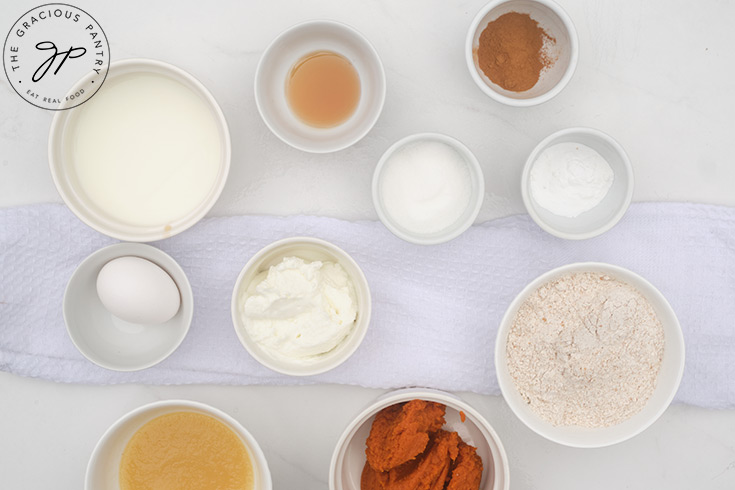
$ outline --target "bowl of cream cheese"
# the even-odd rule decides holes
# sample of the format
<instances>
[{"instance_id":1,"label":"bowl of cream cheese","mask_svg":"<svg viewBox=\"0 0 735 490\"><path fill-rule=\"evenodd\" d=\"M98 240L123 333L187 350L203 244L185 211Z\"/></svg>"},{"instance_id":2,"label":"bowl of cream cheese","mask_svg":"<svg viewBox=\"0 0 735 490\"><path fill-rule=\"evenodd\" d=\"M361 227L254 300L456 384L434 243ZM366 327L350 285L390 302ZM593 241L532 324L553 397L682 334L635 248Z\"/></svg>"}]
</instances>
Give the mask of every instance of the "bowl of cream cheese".
<instances>
[{"instance_id":1,"label":"bowl of cream cheese","mask_svg":"<svg viewBox=\"0 0 735 490\"><path fill-rule=\"evenodd\" d=\"M360 345L367 331L371 313L371 298L368 283L360 267L345 251L326 241L308 237L294 237L277 241L264 248L252 257L241 271L234 287L231 304L232 321L237 335L244 347L255 359L268 368L281 373L296 376L314 375L333 369L348 359Z\"/></svg>"}]
</instances>

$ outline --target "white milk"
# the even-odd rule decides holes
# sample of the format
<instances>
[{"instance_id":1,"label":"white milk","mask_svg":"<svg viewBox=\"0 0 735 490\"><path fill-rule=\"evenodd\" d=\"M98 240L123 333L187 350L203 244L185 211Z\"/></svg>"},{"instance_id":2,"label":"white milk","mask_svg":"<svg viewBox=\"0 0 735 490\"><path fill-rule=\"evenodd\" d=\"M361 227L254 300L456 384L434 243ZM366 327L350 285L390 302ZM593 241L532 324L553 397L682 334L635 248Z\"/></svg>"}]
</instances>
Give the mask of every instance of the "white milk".
<instances>
[{"instance_id":1,"label":"white milk","mask_svg":"<svg viewBox=\"0 0 735 490\"><path fill-rule=\"evenodd\" d=\"M95 203L99 211L110 218L136 226L166 226L184 217L197 208L212 190L220 169L222 146L217 120L205 100L187 86L163 75L144 73L133 73L109 79L93 98L73 111L64 139L66 159L72 163L74 187Z\"/></svg>"}]
</instances>

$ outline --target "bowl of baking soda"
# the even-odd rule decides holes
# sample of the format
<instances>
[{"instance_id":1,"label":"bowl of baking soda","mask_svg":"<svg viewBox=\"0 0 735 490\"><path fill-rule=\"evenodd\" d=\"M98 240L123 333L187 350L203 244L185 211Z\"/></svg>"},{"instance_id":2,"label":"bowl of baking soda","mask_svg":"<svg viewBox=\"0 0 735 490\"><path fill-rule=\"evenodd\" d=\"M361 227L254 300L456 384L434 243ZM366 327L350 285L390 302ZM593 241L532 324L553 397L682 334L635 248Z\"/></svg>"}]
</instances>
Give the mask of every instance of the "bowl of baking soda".
<instances>
[{"instance_id":1,"label":"bowl of baking soda","mask_svg":"<svg viewBox=\"0 0 735 490\"><path fill-rule=\"evenodd\" d=\"M587 128L568 128L552 134L539 143L527 159L522 176L522 197L528 213L539 226L550 234L567 239L585 239L597 236L611 229L624 215L632 199L634 180L632 166L622 146L608 135L598 130Z\"/></svg>"},{"instance_id":2,"label":"bowl of baking soda","mask_svg":"<svg viewBox=\"0 0 735 490\"><path fill-rule=\"evenodd\" d=\"M395 236L412 243L426 245L443 243L456 238L471 226L480 210L484 196L484 177L478 161L469 149L457 140L445 135L433 133L422 133L409 136L398 141L384 153L375 169L372 188L374 206L381 221Z\"/></svg>"}]
</instances>

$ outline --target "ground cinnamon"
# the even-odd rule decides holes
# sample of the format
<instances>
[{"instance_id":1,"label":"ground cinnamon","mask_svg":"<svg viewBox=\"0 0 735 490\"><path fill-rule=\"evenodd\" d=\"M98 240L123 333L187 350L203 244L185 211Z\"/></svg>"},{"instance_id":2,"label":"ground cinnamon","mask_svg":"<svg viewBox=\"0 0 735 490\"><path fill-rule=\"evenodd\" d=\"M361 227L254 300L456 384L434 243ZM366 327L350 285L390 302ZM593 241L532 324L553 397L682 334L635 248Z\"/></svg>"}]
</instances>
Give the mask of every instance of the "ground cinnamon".
<instances>
[{"instance_id":1,"label":"ground cinnamon","mask_svg":"<svg viewBox=\"0 0 735 490\"><path fill-rule=\"evenodd\" d=\"M545 43L554 43L555 39L551 37L529 15L516 12L509 12L490 22L481 34L477 53L479 67L491 81L507 90L518 92L529 90L538 82L541 72L553 62L546 54Z\"/></svg>"}]
</instances>

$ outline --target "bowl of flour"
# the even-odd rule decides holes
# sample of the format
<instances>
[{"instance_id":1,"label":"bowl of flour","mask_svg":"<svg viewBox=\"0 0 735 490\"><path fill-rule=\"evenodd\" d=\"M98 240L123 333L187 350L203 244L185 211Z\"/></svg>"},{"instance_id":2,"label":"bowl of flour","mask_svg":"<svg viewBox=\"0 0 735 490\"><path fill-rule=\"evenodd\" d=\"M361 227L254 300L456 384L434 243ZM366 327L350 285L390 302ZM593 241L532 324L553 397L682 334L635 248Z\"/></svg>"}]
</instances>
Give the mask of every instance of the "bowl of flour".
<instances>
[{"instance_id":1,"label":"bowl of flour","mask_svg":"<svg viewBox=\"0 0 735 490\"><path fill-rule=\"evenodd\" d=\"M549 440L572 447L603 447L627 440L649 427L668 407L678 388L684 369L684 340L677 317L665 297L648 281L627 269L603 263L575 263L555 269L540 276L524 288L508 307L500 326L496 343L495 364L499 385L506 401L513 411L528 427Z\"/></svg>"}]
</instances>

